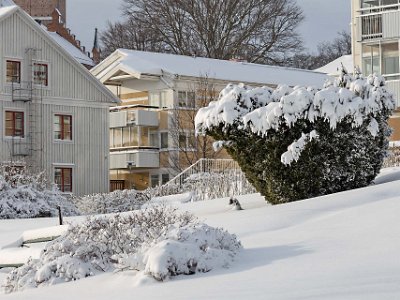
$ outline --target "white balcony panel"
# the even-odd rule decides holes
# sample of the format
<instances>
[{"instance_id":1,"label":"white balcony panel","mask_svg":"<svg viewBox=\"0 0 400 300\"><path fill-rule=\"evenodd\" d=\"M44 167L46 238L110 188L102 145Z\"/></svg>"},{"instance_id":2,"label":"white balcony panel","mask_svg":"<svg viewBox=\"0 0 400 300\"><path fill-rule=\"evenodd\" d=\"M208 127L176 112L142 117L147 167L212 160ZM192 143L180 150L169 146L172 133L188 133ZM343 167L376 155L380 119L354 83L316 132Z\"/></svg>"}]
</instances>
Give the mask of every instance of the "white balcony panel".
<instances>
[{"instance_id":1,"label":"white balcony panel","mask_svg":"<svg viewBox=\"0 0 400 300\"><path fill-rule=\"evenodd\" d=\"M127 112L125 111L120 111L116 112L111 112L110 115L110 128L125 127L127 126Z\"/></svg>"},{"instance_id":2,"label":"white balcony panel","mask_svg":"<svg viewBox=\"0 0 400 300\"><path fill-rule=\"evenodd\" d=\"M389 90L393 93L394 93L396 99L397 107L400 107L400 80L395 80L391 81L387 81L386 84Z\"/></svg>"},{"instance_id":3,"label":"white balcony panel","mask_svg":"<svg viewBox=\"0 0 400 300\"><path fill-rule=\"evenodd\" d=\"M159 123L158 112L152 111L138 110L136 111L137 115L137 118L136 125L141 126L147 126L158 127L159 125Z\"/></svg>"},{"instance_id":4,"label":"white balcony panel","mask_svg":"<svg viewBox=\"0 0 400 300\"><path fill-rule=\"evenodd\" d=\"M113 153L110 154L110 169L125 169L134 168L159 168L159 153L156 151L139 151L141 150L133 152Z\"/></svg>"},{"instance_id":5,"label":"white balcony panel","mask_svg":"<svg viewBox=\"0 0 400 300\"><path fill-rule=\"evenodd\" d=\"M382 15L382 22L383 38L396 38L400 37L400 11L392 11L394 12L390 12L384 13Z\"/></svg>"}]
</instances>

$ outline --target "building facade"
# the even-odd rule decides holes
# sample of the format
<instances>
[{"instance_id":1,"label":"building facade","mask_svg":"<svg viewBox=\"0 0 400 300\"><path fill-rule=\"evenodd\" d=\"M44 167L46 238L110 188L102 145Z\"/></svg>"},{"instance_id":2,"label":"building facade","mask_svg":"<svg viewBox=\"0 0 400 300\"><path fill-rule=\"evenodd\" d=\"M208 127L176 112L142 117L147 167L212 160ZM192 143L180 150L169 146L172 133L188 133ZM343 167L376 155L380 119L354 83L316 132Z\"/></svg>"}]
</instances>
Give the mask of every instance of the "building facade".
<instances>
[{"instance_id":1,"label":"building facade","mask_svg":"<svg viewBox=\"0 0 400 300\"><path fill-rule=\"evenodd\" d=\"M322 86L327 76L324 74L310 71L253 64L247 63L167 54L119 49L90 71L121 100L121 105L111 108L110 117L110 178L113 189L131 188L140 189L165 183L181 171L193 164L200 158L228 158L225 152L215 152L211 141L196 137L194 131L194 117L198 108L205 106L211 101L217 100L220 91L229 83L243 83L255 86L267 85L274 87L281 83L285 83L291 86L300 85Z\"/></svg>"},{"instance_id":2,"label":"building facade","mask_svg":"<svg viewBox=\"0 0 400 300\"><path fill-rule=\"evenodd\" d=\"M36 171L44 171L50 180L56 182L61 191L69 194L82 195L99 192L107 192L109 188L109 107L118 103L118 99L95 78L85 68L51 37L49 33L17 5L0 6L0 162L4 164L12 162L24 164Z\"/></svg>"},{"instance_id":3,"label":"building facade","mask_svg":"<svg viewBox=\"0 0 400 300\"><path fill-rule=\"evenodd\" d=\"M385 77L387 85L395 95L397 99L397 107L400 107L400 57L399 53L400 37L400 0L352 0L352 20L351 24L352 36L352 41L354 65L359 67L364 75L375 73L381 74ZM397 110L390 121L394 131L392 140L400 141L400 114Z\"/></svg>"},{"instance_id":4,"label":"building facade","mask_svg":"<svg viewBox=\"0 0 400 300\"><path fill-rule=\"evenodd\" d=\"M55 10L59 11L60 22L65 24L67 19L66 16L67 11L66 8L66 0L13 0L15 4L19 6L31 16L36 20L40 20L44 25L49 25L52 21L52 15Z\"/></svg>"}]
</instances>

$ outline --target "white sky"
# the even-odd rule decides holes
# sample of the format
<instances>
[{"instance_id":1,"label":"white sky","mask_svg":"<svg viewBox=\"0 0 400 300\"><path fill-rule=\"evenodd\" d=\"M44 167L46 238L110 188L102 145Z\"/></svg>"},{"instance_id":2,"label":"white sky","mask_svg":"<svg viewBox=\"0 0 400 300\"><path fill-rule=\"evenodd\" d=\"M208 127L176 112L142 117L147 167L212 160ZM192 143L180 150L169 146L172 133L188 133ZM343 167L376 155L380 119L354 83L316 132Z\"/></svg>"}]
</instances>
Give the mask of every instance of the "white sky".
<instances>
[{"instance_id":1,"label":"white sky","mask_svg":"<svg viewBox=\"0 0 400 300\"><path fill-rule=\"evenodd\" d=\"M305 46L314 52L316 49L316 45L322 41L331 40L335 37L337 32L344 29L349 30L350 18L350 0L296 0L302 8L306 17L299 29L300 32L305 42ZM115 21L121 18L121 6L122 0L67 0L67 25L82 43L90 50L93 44L94 30L95 26L100 30L104 30L106 26L107 21Z\"/></svg>"}]
</instances>

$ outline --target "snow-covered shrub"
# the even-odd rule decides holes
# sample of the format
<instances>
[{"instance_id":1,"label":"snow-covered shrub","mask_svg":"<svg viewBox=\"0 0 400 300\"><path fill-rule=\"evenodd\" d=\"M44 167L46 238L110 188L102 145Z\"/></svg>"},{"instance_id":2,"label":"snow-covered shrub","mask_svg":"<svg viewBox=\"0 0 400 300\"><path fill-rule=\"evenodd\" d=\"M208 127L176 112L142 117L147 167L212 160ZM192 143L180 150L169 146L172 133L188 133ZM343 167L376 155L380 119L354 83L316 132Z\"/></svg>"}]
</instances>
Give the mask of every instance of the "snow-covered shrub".
<instances>
[{"instance_id":1,"label":"snow-covered shrub","mask_svg":"<svg viewBox=\"0 0 400 300\"><path fill-rule=\"evenodd\" d=\"M241 245L237 238L223 230L199 223L190 213L180 213L175 209L163 206L152 206L144 210L140 210L129 213L98 217L89 217L84 223L71 226L65 234L47 245L38 260L32 260L23 266L14 270L8 275L4 284L6 293L22 290L26 288L42 286L76 280L104 272L129 269L140 271L158 280L164 280L171 276L182 274L191 274L197 272L206 272L214 268L229 265L233 260L237 252L241 249Z\"/></svg>"},{"instance_id":2,"label":"snow-covered shrub","mask_svg":"<svg viewBox=\"0 0 400 300\"><path fill-rule=\"evenodd\" d=\"M31 174L25 166L21 165L2 165L0 168L0 219L28 218L45 217L49 217L58 215L58 211L57 207L60 206L64 216L76 215L77 211L74 205L67 199L63 196L55 185L48 182L43 173L35 174Z\"/></svg>"},{"instance_id":3,"label":"snow-covered shrub","mask_svg":"<svg viewBox=\"0 0 400 300\"><path fill-rule=\"evenodd\" d=\"M210 135L217 140L230 141L223 146L239 164L247 178L270 203L277 204L369 185L379 172L388 144L387 138L390 133L387 121L395 105L393 95L387 90L383 77L372 75L365 79L358 74L353 78L343 69L342 76L334 83L329 83L320 91L312 87L298 87L292 88L282 85L274 90L268 87L252 89L244 85L229 85L220 93L220 99L199 110L195 120L197 133Z\"/></svg>"},{"instance_id":4,"label":"snow-covered shrub","mask_svg":"<svg viewBox=\"0 0 400 300\"><path fill-rule=\"evenodd\" d=\"M219 198L228 197L235 195L254 193L255 191L254 187L248 182L244 175L233 170L226 170L223 172L213 172L211 173L207 172L195 173L183 180L182 184L171 184L147 189L144 193L148 194L149 198L160 197L190 192L192 195L192 201L200 201Z\"/></svg>"},{"instance_id":5,"label":"snow-covered shrub","mask_svg":"<svg viewBox=\"0 0 400 300\"><path fill-rule=\"evenodd\" d=\"M139 192L135 190L117 190L110 193L103 193L88 195L81 197L76 197L72 199L74 203L82 214L101 214L112 213L125 212L140 209L142 205L146 202L150 200L148 193Z\"/></svg>"},{"instance_id":6,"label":"snow-covered shrub","mask_svg":"<svg viewBox=\"0 0 400 300\"><path fill-rule=\"evenodd\" d=\"M400 166L400 147L398 146L394 146L396 147L390 147L388 153L387 158L386 156L382 167L384 168L391 167L396 167Z\"/></svg>"}]
</instances>

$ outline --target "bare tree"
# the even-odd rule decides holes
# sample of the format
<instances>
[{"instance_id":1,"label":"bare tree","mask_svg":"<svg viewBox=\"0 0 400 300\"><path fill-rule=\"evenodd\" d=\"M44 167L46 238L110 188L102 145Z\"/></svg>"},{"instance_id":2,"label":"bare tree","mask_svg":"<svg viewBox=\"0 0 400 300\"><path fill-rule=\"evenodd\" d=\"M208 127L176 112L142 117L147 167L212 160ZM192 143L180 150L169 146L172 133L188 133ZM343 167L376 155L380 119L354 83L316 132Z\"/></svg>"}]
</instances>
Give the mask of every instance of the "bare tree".
<instances>
[{"instance_id":1,"label":"bare tree","mask_svg":"<svg viewBox=\"0 0 400 300\"><path fill-rule=\"evenodd\" d=\"M121 48L159 52L165 52L162 41L159 35L157 35L153 32L146 29L137 24L135 19L129 19L123 22L118 22L114 23L108 22L106 30L102 32L100 38L103 44L102 51L101 53L104 58L111 54L115 49Z\"/></svg>"},{"instance_id":2,"label":"bare tree","mask_svg":"<svg viewBox=\"0 0 400 300\"><path fill-rule=\"evenodd\" d=\"M110 24L107 30L103 34L102 41L104 45L103 53L108 53L120 47L142 50L166 52L222 59L240 58L250 62L267 63L283 63L288 53L301 46L301 41L296 31L297 26L303 19L303 14L295 0L124 0L124 13L128 21L126 23ZM144 39L147 43L141 43Z\"/></svg>"},{"instance_id":3,"label":"bare tree","mask_svg":"<svg viewBox=\"0 0 400 300\"><path fill-rule=\"evenodd\" d=\"M325 41L318 44L317 49L317 54L313 54L308 52L298 52L290 59L286 65L293 67L305 69L316 69L323 66L340 57L344 55L351 54L352 49L351 46L351 36L349 32L344 30L339 32L336 38L332 41Z\"/></svg>"},{"instance_id":4,"label":"bare tree","mask_svg":"<svg viewBox=\"0 0 400 300\"><path fill-rule=\"evenodd\" d=\"M177 91L183 95L181 97L178 93L178 100L171 112L171 125L170 134L174 147L176 151L170 155L170 166L173 170L178 172L195 163L202 158L218 158L221 154L221 150L215 151L213 146L214 140L208 136L195 136L195 116L199 108L207 106L212 101L216 101L218 97L219 93L216 89L214 84L208 75L200 76L196 83L188 85L187 91Z\"/></svg>"}]
</instances>

